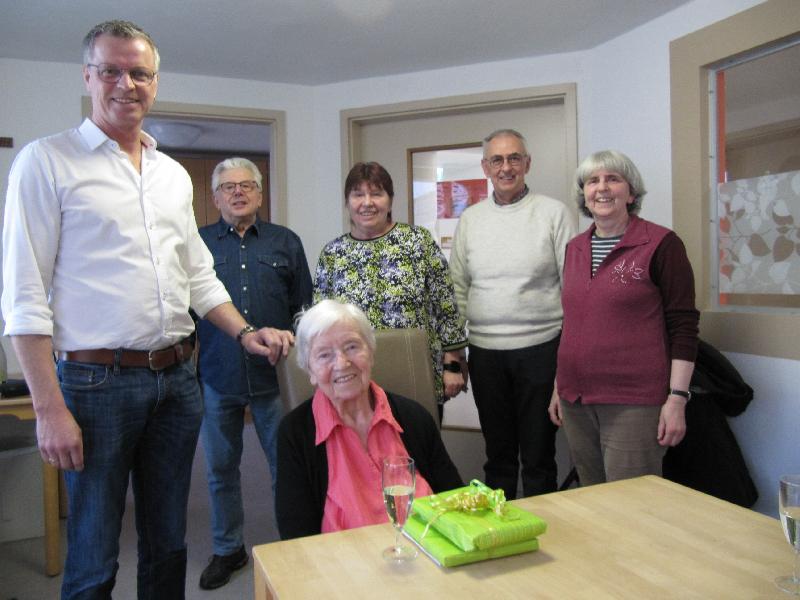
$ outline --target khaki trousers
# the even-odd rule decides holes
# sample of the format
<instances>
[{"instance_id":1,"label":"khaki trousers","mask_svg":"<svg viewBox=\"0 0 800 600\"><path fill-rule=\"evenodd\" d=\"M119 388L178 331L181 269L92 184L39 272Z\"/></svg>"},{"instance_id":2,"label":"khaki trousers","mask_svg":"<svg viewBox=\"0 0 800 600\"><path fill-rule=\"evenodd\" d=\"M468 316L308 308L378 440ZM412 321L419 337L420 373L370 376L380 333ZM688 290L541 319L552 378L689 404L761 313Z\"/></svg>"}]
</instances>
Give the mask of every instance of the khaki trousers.
<instances>
[{"instance_id":1,"label":"khaki trousers","mask_svg":"<svg viewBox=\"0 0 800 600\"><path fill-rule=\"evenodd\" d=\"M579 400L574 403L561 400L561 411L564 430L582 487L590 485L651 474L662 476L662 461L667 448L660 445L656 438L661 406L584 404Z\"/></svg>"}]
</instances>

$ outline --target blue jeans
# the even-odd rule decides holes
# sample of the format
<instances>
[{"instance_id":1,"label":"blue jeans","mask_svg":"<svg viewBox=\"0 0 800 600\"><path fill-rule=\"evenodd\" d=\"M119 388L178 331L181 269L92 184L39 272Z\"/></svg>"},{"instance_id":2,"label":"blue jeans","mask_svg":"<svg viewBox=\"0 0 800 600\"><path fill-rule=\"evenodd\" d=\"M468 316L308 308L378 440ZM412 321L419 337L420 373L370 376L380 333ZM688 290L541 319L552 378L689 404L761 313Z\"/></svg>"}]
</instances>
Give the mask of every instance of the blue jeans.
<instances>
[{"instance_id":1,"label":"blue jeans","mask_svg":"<svg viewBox=\"0 0 800 600\"><path fill-rule=\"evenodd\" d=\"M251 396L247 394L222 394L204 383L203 388L205 412L202 428L202 436L207 466L207 475L211 505L211 522L214 554L225 556L235 552L244 544L243 535L244 515L241 488L240 464L243 448L243 432L245 408L249 404L258 438L268 461L274 489L276 478L277 454L277 430L282 414L282 405L278 394Z\"/></svg>"},{"instance_id":2,"label":"blue jeans","mask_svg":"<svg viewBox=\"0 0 800 600\"><path fill-rule=\"evenodd\" d=\"M157 372L142 368L125 368L61 361L58 365L58 375L66 403L82 430L85 466L82 472L69 471L65 473L69 502L68 549L62 585L62 599L110 598L118 567L119 539L129 477L133 486L138 547L138 567L137 586L139 599L184 598L186 563L186 515L192 463L202 417L202 401L192 361Z\"/></svg>"}]
</instances>

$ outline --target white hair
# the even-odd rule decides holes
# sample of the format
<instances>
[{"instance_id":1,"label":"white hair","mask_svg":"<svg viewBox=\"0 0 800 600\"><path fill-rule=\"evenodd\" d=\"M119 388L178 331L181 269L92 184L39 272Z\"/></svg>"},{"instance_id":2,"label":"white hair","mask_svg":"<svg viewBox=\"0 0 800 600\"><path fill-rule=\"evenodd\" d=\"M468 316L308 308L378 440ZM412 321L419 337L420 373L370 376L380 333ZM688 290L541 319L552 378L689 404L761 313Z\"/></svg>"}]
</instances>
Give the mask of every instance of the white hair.
<instances>
[{"instance_id":1,"label":"white hair","mask_svg":"<svg viewBox=\"0 0 800 600\"><path fill-rule=\"evenodd\" d=\"M376 341L373 329L365 314L360 308L353 304L341 302L337 300L325 299L298 314L295 320L297 363L304 371L309 372L309 356L311 347L316 337L326 332L334 326L342 323L346 323L353 326L374 355L376 347Z\"/></svg>"},{"instance_id":2,"label":"white hair","mask_svg":"<svg viewBox=\"0 0 800 600\"><path fill-rule=\"evenodd\" d=\"M262 189L262 174L256 165L251 161L242 157L231 157L217 164L212 173L212 190L216 191L219 184L219 178L223 172L231 169L242 168L249 170L259 189Z\"/></svg>"}]
</instances>

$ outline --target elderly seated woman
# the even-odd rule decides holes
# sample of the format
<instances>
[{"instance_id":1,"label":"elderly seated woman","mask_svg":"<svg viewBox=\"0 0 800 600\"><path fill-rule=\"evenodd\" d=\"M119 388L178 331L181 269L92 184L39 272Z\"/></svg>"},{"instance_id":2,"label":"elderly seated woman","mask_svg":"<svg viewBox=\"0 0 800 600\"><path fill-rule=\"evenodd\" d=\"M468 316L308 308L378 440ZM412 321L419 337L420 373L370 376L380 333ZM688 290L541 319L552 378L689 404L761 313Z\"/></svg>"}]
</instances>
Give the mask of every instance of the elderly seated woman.
<instances>
[{"instance_id":1,"label":"elderly seated woman","mask_svg":"<svg viewBox=\"0 0 800 600\"><path fill-rule=\"evenodd\" d=\"M358 307L333 300L323 300L302 314L296 329L297 359L316 387L315 395L286 415L278 430L278 470L276 488L277 521L281 538L285 539L388 522L382 498L381 471L382 458L391 455L409 456L415 460L417 470L416 497L462 486L462 481L444 446L435 422L426 409L414 401L384 390L370 379L376 339L366 316Z\"/></svg>"}]
</instances>

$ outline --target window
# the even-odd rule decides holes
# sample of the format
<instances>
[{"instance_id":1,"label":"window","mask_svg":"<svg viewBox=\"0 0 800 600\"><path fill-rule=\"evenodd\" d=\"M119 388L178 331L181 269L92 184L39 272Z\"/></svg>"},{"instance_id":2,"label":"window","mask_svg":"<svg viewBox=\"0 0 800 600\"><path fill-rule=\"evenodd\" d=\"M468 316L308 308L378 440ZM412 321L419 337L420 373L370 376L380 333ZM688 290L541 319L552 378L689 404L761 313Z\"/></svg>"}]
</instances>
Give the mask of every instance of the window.
<instances>
[{"instance_id":1,"label":"window","mask_svg":"<svg viewBox=\"0 0 800 600\"><path fill-rule=\"evenodd\" d=\"M778 310L736 305L720 305L710 284L717 269L716 257L712 257L712 230L717 227L716 214L711 214L711 198L712 182L718 182L708 157L714 154L711 142L709 79L713 73L728 61L762 49L770 49L783 42L800 36L800 3L795 0L770 0L675 40L670 43L673 212L673 226L684 242L694 269L698 307L701 311L701 336L721 350L751 354L800 360L800 345L793 334L800 330L800 311L793 309Z\"/></svg>"},{"instance_id":2,"label":"window","mask_svg":"<svg viewBox=\"0 0 800 600\"><path fill-rule=\"evenodd\" d=\"M710 89L710 198L712 263L710 286L719 309L796 310L800 307L800 70L800 39L792 39L729 59L710 69L709 79Z\"/></svg>"}]
</instances>

